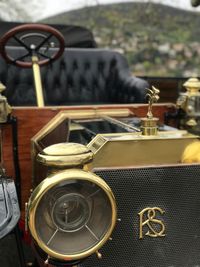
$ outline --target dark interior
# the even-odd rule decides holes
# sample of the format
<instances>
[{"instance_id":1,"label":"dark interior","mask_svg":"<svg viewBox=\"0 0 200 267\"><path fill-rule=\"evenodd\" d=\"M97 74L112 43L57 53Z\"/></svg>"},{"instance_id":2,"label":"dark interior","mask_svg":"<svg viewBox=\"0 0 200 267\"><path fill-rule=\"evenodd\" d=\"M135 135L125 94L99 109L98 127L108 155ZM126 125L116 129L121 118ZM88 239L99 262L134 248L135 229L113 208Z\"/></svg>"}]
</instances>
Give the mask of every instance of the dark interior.
<instances>
[{"instance_id":1,"label":"dark interior","mask_svg":"<svg viewBox=\"0 0 200 267\"><path fill-rule=\"evenodd\" d=\"M133 76L129 69L128 64L124 56L117 52L102 49L66 48L62 57L53 63L41 68L41 73L44 95L45 105L70 105L126 103L141 103L145 102L145 94L148 83L144 80ZM32 69L26 69L7 64L3 59L0 59L0 80L7 88L5 93L11 106L32 106L36 105L34 85ZM7 52L16 58L23 55L24 50L17 47L8 47Z\"/></svg>"}]
</instances>

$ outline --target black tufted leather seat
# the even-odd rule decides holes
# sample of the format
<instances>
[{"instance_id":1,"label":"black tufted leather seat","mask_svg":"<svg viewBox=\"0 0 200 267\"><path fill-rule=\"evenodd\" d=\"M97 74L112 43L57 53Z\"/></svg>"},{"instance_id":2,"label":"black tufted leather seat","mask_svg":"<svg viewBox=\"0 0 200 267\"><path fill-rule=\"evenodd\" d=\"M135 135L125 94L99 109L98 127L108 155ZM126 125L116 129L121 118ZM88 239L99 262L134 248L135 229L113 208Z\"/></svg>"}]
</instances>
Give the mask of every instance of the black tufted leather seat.
<instances>
[{"instance_id":1,"label":"black tufted leather seat","mask_svg":"<svg viewBox=\"0 0 200 267\"><path fill-rule=\"evenodd\" d=\"M126 59L120 54L114 51L99 49L71 49L67 48L61 58L55 62L47 66L41 68L42 81L45 101L45 105L71 105L94 104L127 103L139 103L144 102L145 93L148 86L147 82L132 75L129 69ZM3 59L0 59L0 81L6 85L7 89L5 93L10 104L14 106L31 106L36 105L36 101L34 87L32 69L24 69L6 64ZM11 47L6 50L15 55L22 55L23 49Z\"/></svg>"}]
</instances>

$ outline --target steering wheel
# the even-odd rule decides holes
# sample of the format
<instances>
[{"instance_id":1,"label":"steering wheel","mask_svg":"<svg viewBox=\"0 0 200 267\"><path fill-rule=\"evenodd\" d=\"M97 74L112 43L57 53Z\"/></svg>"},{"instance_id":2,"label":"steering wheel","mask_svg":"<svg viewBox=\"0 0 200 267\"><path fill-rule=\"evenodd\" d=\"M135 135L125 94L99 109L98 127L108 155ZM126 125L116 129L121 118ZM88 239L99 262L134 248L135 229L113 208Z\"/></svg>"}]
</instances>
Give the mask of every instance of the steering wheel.
<instances>
[{"instance_id":1,"label":"steering wheel","mask_svg":"<svg viewBox=\"0 0 200 267\"><path fill-rule=\"evenodd\" d=\"M31 59L33 55L38 57L38 64L41 66L45 65L57 59L61 56L64 51L65 45L64 37L59 31L52 27L47 25L39 24L24 24L26 25L21 25L14 28L7 32L0 40L0 52L2 56L8 63L13 64L20 67L28 68L32 68L32 63ZM6 47L11 39L12 39L19 45L25 48L26 53L15 58L7 52ZM58 49L53 50L53 54L48 54L45 52L49 52L49 48L54 46L55 43L50 40L56 41L58 44ZM30 39L34 39L34 42Z\"/></svg>"}]
</instances>

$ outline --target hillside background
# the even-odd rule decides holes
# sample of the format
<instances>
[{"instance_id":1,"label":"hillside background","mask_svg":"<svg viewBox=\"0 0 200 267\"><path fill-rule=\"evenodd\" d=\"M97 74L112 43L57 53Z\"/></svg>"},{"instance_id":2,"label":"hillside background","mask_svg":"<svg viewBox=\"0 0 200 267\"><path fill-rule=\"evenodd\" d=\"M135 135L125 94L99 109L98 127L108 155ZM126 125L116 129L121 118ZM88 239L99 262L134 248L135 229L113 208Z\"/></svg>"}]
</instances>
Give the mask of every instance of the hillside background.
<instances>
[{"instance_id":1,"label":"hillside background","mask_svg":"<svg viewBox=\"0 0 200 267\"><path fill-rule=\"evenodd\" d=\"M126 55L132 70L136 75L149 76L178 76L182 77L195 76L200 76L200 14L196 12L182 10L158 4L148 3L123 3L119 4L101 5L90 7L85 7L81 9L67 12L43 20L44 23L69 24L84 26L91 30L99 47L109 48L117 50Z\"/></svg>"}]
</instances>

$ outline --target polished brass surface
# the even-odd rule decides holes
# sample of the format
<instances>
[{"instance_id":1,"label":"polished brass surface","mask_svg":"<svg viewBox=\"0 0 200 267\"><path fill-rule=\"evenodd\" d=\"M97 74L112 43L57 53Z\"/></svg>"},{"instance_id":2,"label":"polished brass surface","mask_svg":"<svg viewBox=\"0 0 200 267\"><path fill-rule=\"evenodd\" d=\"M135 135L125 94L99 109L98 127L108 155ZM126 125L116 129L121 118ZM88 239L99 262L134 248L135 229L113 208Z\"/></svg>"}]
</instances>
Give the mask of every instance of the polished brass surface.
<instances>
[{"instance_id":1,"label":"polished brass surface","mask_svg":"<svg viewBox=\"0 0 200 267\"><path fill-rule=\"evenodd\" d=\"M81 144L73 143L58 143L60 144L55 144L50 146L46 148L40 153L39 153L37 157L37 161L47 166L55 167L58 168L62 166L63 167L68 167L83 166L83 165L88 163L92 160L93 156L93 153L85 146Z\"/></svg>"},{"instance_id":2,"label":"polished brass surface","mask_svg":"<svg viewBox=\"0 0 200 267\"><path fill-rule=\"evenodd\" d=\"M200 96L200 81L196 78L191 78L187 80L183 85L186 89L186 91L185 93L181 93L178 99L177 100L177 104L176 102L177 107L182 108L189 116L192 115L197 115L194 113L199 113L200 115L200 111L198 110L193 106L191 104L195 105L195 98L199 98ZM194 114L191 114L192 113Z\"/></svg>"},{"instance_id":3,"label":"polished brass surface","mask_svg":"<svg viewBox=\"0 0 200 267\"><path fill-rule=\"evenodd\" d=\"M197 126L197 122L195 118L190 118L186 121L186 125L192 127Z\"/></svg>"},{"instance_id":4,"label":"polished brass surface","mask_svg":"<svg viewBox=\"0 0 200 267\"><path fill-rule=\"evenodd\" d=\"M96 256L97 254L98 259L102 259L102 254L98 251L96 251Z\"/></svg>"},{"instance_id":5,"label":"polished brass surface","mask_svg":"<svg viewBox=\"0 0 200 267\"><path fill-rule=\"evenodd\" d=\"M152 109L153 103L157 102L159 98L158 94L160 93L159 89L158 89L153 86L152 85L152 89L148 89L146 97L148 98L148 107L147 118L152 119L150 118L154 118L153 117Z\"/></svg>"},{"instance_id":6,"label":"polished brass surface","mask_svg":"<svg viewBox=\"0 0 200 267\"><path fill-rule=\"evenodd\" d=\"M146 136L157 135L158 128L157 124L158 122L158 118L154 118L154 117L150 119L148 118L142 118L141 121L141 128L142 134Z\"/></svg>"},{"instance_id":7,"label":"polished brass surface","mask_svg":"<svg viewBox=\"0 0 200 267\"><path fill-rule=\"evenodd\" d=\"M199 140L198 136L193 135L186 132L188 131L180 131L176 131L160 132L155 136L146 136L139 133L108 134L99 134L88 144L88 148L94 153L94 158L92 163L88 164L88 169L100 168L103 167L136 166L160 164L168 164L179 163L181 159L183 151L187 145L195 141Z\"/></svg>"},{"instance_id":8,"label":"polished brass surface","mask_svg":"<svg viewBox=\"0 0 200 267\"><path fill-rule=\"evenodd\" d=\"M5 85L1 82L0 83L0 93L1 93L6 89Z\"/></svg>"},{"instance_id":9,"label":"polished brass surface","mask_svg":"<svg viewBox=\"0 0 200 267\"><path fill-rule=\"evenodd\" d=\"M44 148L43 153L44 154L51 156L65 156L63 155L70 156L84 154L90 152L87 147L81 144L73 143L58 143L60 144L55 144L50 146L46 148Z\"/></svg>"},{"instance_id":10,"label":"polished brass surface","mask_svg":"<svg viewBox=\"0 0 200 267\"><path fill-rule=\"evenodd\" d=\"M148 89L146 97L148 98L148 110L146 118L141 118L141 127L142 135L149 136L153 135L157 135L157 131L158 127L157 125L158 119L154 117L152 111L153 103L157 102L159 98L158 94L160 93L159 89L158 89L153 86L152 85L152 89Z\"/></svg>"},{"instance_id":11,"label":"polished brass surface","mask_svg":"<svg viewBox=\"0 0 200 267\"><path fill-rule=\"evenodd\" d=\"M1 95L0 96L0 123L4 123L8 120L8 116L12 111L11 107L9 106L7 102L7 98Z\"/></svg>"},{"instance_id":12,"label":"polished brass surface","mask_svg":"<svg viewBox=\"0 0 200 267\"><path fill-rule=\"evenodd\" d=\"M94 106L93 109L70 110L61 111L42 128L37 134L32 137L31 142L31 152L32 166L32 170L33 184L35 184L36 170L36 155L40 152L45 148L43 141L44 139L58 128L62 123L66 123L66 126L67 124L69 129L67 132L63 132L63 130L60 134L60 138L64 139L64 136L66 141L67 141L70 129L71 130L73 130L73 127L74 123L71 127L70 119L92 119L101 117L103 115L108 116L123 117L127 117L131 114L129 109L127 108L113 108L111 109L107 108L103 108L99 109L98 106ZM54 142L54 140L51 141ZM77 123L76 126L77 128ZM61 136L62 133L62 137Z\"/></svg>"},{"instance_id":13,"label":"polished brass surface","mask_svg":"<svg viewBox=\"0 0 200 267\"><path fill-rule=\"evenodd\" d=\"M5 123L7 121L8 117L8 116L11 112L12 110L10 106L7 101L7 98L1 94L6 88L0 81L0 123Z\"/></svg>"},{"instance_id":14,"label":"polished brass surface","mask_svg":"<svg viewBox=\"0 0 200 267\"><path fill-rule=\"evenodd\" d=\"M44 99L42 85L41 79L40 68L38 62L39 61L37 56L32 56L32 64L34 80L36 94L37 102L38 107L44 107Z\"/></svg>"},{"instance_id":15,"label":"polished brass surface","mask_svg":"<svg viewBox=\"0 0 200 267\"><path fill-rule=\"evenodd\" d=\"M200 88L200 81L196 78L191 78L187 80L183 85L186 89L189 95L190 94L195 94L199 92Z\"/></svg>"},{"instance_id":16,"label":"polished brass surface","mask_svg":"<svg viewBox=\"0 0 200 267\"><path fill-rule=\"evenodd\" d=\"M153 237L153 238L160 237L164 237L166 236L165 231L165 226L163 221L157 218L157 215L162 215L166 212L164 210L158 207L146 207L148 208L144 208L141 212L138 213L139 217L139 239L143 239L145 235L146 236ZM145 230L145 234L144 232Z\"/></svg>"},{"instance_id":17,"label":"polished brass surface","mask_svg":"<svg viewBox=\"0 0 200 267\"><path fill-rule=\"evenodd\" d=\"M115 199L111 189L110 188L103 179L92 173L88 172L78 169L69 169L71 170L66 170L58 172L49 176L39 184L33 192L29 201L28 208L28 224L31 234L36 242L40 248L44 251L51 257L62 260L69 261L80 259L84 258L99 250L102 245L108 240L114 228L116 221L117 216L116 205ZM104 191L109 199L112 211L112 220L109 229L103 237L99 241L96 245L87 250L80 253L68 255L58 253L50 248L42 241L38 235L38 232L35 225L35 221L36 211L39 203L42 198L50 189L59 184L63 182L74 180L74 179L79 180L88 181L94 183Z\"/></svg>"},{"instance_id":18,"label":"polished brass surface","mask_svg":"<svg viewBox=\"0 0 200 267\"><path fill-rule=\"evenodd\" d=\"M192 78L188 79L183 85L186 89L186 92L180 94L180 95L177 100L177 102L176 104L178 108L180 108L185 111L186 115L184 120L180 123L184 126L184 125L188 126L192 128L196 126L197 126L197 120L196 120L200 115L200 81L196 78Z\"/></svg>"},{"instance_id":19,"label":"polished brass surface","mask_svg":"<svg viewBox=\"0 0 200 267\"><path fill-rule=\"evenodd\" d=\"M100 109L94 108L94 109L74 110L65 111L61 111L51 120L31 139L32 144L34 144L38 147L39 146L41 151L43 150L42 149L39 145L39 141L56 128L60 124L65 120L76 119L100 118L102 115L109 116L124 117L128 117L130 114L130 110L126 109L127 108L121 109ZM72 127L74 126L69 126Z\"/></svg>"},{"instance_id":20,"label":"polished brass surface","mask_svg":"<svg viewBox=\"0 0 200 267\"><path fill-rule=\"evenodd\" d=\"M185 149L182 156L181 161L183 163L200 163L200 142L198 141L196 142L194 142L188 145Z\"/></svg>"}]
</instances>

